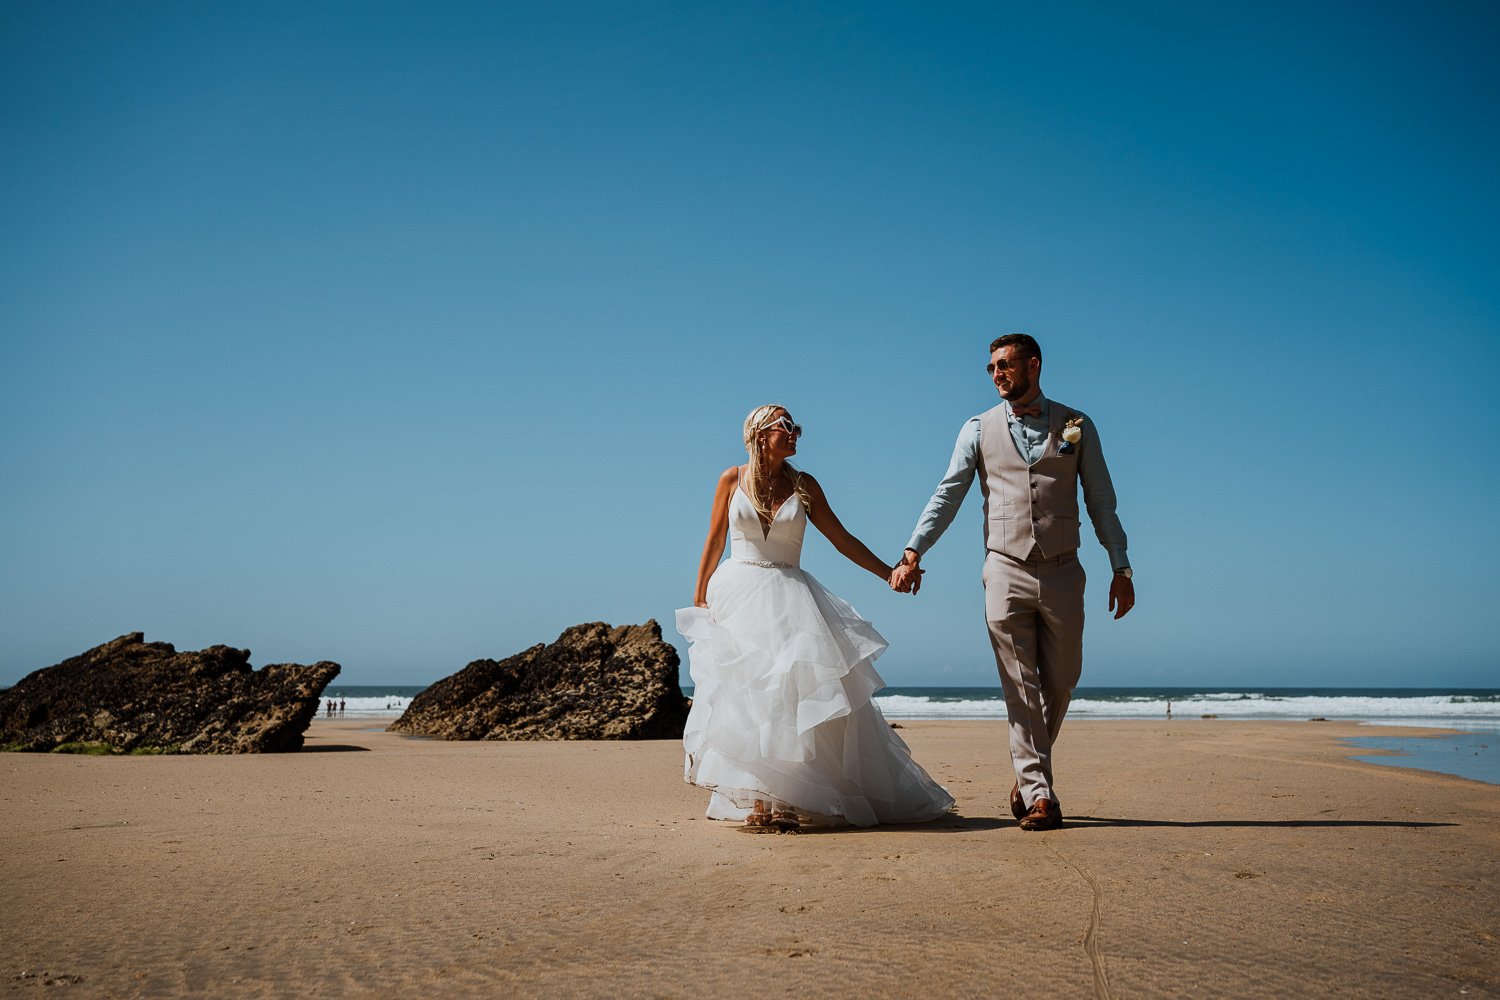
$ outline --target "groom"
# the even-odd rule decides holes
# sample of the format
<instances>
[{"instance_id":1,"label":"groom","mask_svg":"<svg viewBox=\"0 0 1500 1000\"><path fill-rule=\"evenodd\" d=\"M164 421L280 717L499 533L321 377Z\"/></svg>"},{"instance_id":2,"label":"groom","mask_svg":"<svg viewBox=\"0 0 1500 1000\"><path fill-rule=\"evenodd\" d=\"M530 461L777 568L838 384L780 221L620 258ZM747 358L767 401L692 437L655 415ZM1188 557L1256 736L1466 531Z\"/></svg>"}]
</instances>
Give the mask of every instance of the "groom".
<instances>
[{"instance_id":1,"label":"groom","mask_svg":"<svg viewBox=\"0 0 1500 1000\"><path fill-rule=\"evenodd\" d=\"M1076 555L1079 544L1079 488L1097 537L1108 552L1113 570L1108 606L1118 620L1135 605L1125 534L1116 513L1116 498L1094 426L1085 414L1042 395L1039 383L1043 355L1036 341L1027 334L1008 334L992 341L987 369L1002 403L964 423L947 471L921 516L889 584L898 591L915 592L920 586L920 560L948 527L977 474L984 500L986 618L1006 700L1011 754L1017 780L1011 791L1011 808L1023 831L1048 830L1061 826L1062 816L1053 782L1052 749L1081 671L1085 573Z\"/></svg>"}]
</instances>

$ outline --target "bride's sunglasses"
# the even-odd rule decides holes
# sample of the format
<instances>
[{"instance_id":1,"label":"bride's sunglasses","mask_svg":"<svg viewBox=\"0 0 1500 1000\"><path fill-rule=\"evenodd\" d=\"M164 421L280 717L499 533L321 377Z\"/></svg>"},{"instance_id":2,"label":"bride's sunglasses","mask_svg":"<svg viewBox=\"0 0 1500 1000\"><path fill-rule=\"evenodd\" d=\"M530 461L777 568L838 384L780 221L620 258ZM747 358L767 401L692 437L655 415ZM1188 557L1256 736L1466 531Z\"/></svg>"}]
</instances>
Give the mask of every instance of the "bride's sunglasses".
<instances>
[{"instance_id":1,"label":"bride's sunglasses","mask_svg":"<svg viewBox=\"0 0 1500 1000\"><path fill-rule=\"evenodd\" d=\"M803 426L794 423L785 415L767 423L761 428L764 432L778 427L790 436L795 438L801 436L803 432Z\"/></svg>"}]
</instances>

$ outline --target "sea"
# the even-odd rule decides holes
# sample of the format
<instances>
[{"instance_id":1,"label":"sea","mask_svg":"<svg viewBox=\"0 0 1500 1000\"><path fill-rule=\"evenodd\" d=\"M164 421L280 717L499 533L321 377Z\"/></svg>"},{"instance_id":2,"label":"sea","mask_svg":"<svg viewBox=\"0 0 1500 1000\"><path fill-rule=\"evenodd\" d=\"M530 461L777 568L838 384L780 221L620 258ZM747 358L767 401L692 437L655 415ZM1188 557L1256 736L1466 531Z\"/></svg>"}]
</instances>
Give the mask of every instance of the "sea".
<instances>
[{"instance_id":1,"label":"sea","mask_svg":"<svg viewBox=\"0 0 1500 1000\"><path fill-rule=\"evenodd\" d=\"M1371 725L1371 735L1348 739L1350 746L1378 752L1355 758L1385 765L1417 767L1500 785L1500 688L1224 688L1198 687L1078 687L1069 709L1070 719L1147 720L1185 719L1354 721ZM999 687L886 687L874 699L889 720L1004 720L1006 711ZM324 697L344 700L345 718L383 718L400 716L425 686L330 685ZM1378 727L1428 727L1452 731L1449 735L1422 737L1378 735Z\"/></svg>"}]
</instances>

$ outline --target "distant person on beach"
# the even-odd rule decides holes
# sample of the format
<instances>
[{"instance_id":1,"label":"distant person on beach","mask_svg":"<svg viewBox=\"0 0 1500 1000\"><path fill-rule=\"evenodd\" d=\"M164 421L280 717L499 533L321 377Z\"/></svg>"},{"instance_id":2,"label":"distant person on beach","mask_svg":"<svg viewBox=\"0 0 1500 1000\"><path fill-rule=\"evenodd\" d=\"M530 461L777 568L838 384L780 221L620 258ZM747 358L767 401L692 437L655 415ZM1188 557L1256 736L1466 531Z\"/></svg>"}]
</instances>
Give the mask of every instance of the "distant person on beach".
<instances>
[{"instance_id":1,"label":"distant person on beach","mask_svg":"<svg viewBox=\"0 0 1500 1000\"><path fill-rule=\"evenodd\" d=\"M338 714L340 718L344 717L346 706L346 699L342 696L340 696L338 704Z\"/></svg>"},{"instance_id":2,"label":"distant person on beach","mask_svg":"<svg viewBox=\"0 0 1500 1000\"><path fill-rule=\"evenodd\" d=\"M677 628L688 640L694 699L684 732L686 781L712 790L707 811L709 818L738 820L756 832L794 831L804 824L851 824L859 826L927 821L948 813L954 801L911 757L908 747L892 730L871 698L884 684L872 663L888 645L870 623L799 567L805 527L810 520L848 560L888 582L893 570L843 527L815 478L790 466L803 430L784 407L768 404L751 411L742 428L748 463L726 469L718 479L692 607L677 610ZM719 562L728 536L729 559Z\"/></svg>"},{"instance_id":3,"label":"distant person on beach","mask_svg":"<svg viewBox=\"0 0 1500 1000\"><path fill-rule=\"evenodd\" d=\"M914 592L920 588L920 559L946 530L977 476L983 496L986 557L983 573L988 630L1006 700L1011 756L1017 779L1010 793L1010 807L1022 830L1050 830L1061 826L1062 814L1053 779L1052 751L1082 668L1085 573L1079 561L1079 490L1099 541L1108 552L1113 570L1107 606L1118 620L1136 603L1126 537L1116 512L1116 498L1094 425L1084 413L1041 394L1042 351L1033 337L1018 332L992 341L987 372L1002 402L962 426L947 471L919 519L890 585L896 590Z\"/></svg>"}]
</instances>

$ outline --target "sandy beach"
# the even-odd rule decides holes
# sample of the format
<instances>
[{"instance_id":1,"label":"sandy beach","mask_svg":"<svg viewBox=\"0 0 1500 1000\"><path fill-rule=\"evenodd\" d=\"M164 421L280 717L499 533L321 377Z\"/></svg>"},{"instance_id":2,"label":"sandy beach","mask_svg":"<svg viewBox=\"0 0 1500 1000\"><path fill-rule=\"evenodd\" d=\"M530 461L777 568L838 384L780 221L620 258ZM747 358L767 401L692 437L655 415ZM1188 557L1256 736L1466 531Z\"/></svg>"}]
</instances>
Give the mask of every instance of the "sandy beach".
<instances>
[{"instance_id":1,"label":"sandy beach","mask_svg":"<svg viewBox=\"0 0 1500 1000\"><path fill-rule=\"evenodd\" d=\"M232 757L0 756L0 921L5 929L0 974L7 995L132 996L863 996L1013 996L1044 990L1055 997L1500 996L1500 787L1443 775L1356 762L1338 738L1371 731L1348 723L1071 722L1057 762L1067 827L1045 835L1019 832L1004 803L1010 782L1000 722L904 722L902 732L920 761L957 796L959 815L922 827L759 836L701 819L706 794L683 784L676 743L438 743L382 733L380 721L316 721L303 753Z\"/></svg>"}]
</instances>

